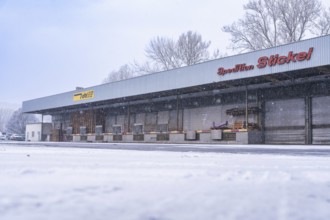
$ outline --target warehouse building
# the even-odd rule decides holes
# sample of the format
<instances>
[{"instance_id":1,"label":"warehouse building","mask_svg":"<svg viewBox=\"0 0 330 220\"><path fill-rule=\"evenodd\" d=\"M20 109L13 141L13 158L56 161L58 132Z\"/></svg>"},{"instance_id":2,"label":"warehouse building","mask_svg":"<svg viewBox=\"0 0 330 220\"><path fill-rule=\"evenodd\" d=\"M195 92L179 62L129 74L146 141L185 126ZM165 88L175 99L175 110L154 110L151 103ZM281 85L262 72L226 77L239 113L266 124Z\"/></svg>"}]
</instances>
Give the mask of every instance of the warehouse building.
<instances>
[{"instance_id":1,"label":"warehouse building","mask_svg":"<svg viewBox=\"0 0 330 220\"><path fill-rule=\"evenodd\" d=\"M121 81L104 84L87 88L78 88L73 91L23 102L23 112L52 116L52 132L50 140L57 141L116 142L221 143L256 144L262 143L271 144L330 144L330 35L320 37L262 50L231 56L173 70L156 73Z\"/></svg>"}]
</instances>

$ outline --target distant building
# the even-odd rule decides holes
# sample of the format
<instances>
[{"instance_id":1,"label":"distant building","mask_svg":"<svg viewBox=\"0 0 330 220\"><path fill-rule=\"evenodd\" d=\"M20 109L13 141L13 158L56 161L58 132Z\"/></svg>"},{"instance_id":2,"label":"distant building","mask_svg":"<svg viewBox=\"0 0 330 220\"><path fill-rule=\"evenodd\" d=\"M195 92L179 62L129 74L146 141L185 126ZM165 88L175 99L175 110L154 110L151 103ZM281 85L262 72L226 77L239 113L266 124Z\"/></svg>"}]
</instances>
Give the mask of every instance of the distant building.
<instances>
[{"instance_id":1,"label":"distant building","mask_svg":"<svg viewBox=\"0 0 330 220\"><path fill-rule=\"evenodd\" d=\"M256 144L260 143L271 144L330 144L330 35L328 35L276 47L222 58L194 65L120 81L91 87L23 102L23 112L52 116L52 130L51 141L121 142L216 143Z\"/></svg>"},{"instance_id":2,"label":"distant building","mask_svg":"<svg viewBox=\"0 0 330 220\"><path fill-rule=\"evenodd\" d=\"M28 124L26 125L26 129L25 140L28 141L36 142L43 141L49 141L52 130L52 123L31 123L33 124Z\"/></svg>"}]
</instances>

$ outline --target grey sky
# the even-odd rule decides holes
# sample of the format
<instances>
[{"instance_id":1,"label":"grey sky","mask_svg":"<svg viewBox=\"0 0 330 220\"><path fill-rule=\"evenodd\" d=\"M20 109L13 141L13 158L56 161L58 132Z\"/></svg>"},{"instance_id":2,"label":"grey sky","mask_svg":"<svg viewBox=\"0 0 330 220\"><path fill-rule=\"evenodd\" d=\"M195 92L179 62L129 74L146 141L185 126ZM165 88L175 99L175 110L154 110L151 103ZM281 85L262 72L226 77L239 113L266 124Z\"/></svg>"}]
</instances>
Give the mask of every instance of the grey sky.
<instances>
[{"instance_id":1,"label":"grey sky","mask_svg":"<svg viewBox=\"0 0 330 220\"><path fill-rule=\"evenodd\" d=\"M73 90L77 86L87 87L100 84L110 71L135 60L139 62L144 61L144 48L151 38L158 36L164 36L176 38L180 34L189 30L198 31L205 40L212 40L211 49L218 48L224 53L229 44L229 36L221 31L221 26L230 24L242 16L243 12L242 6L248 0L233 0L229 1L213 0L163 0L47 0L0 0L0 102L19 103L23 101ZM323 1L329 6L328 1Z\"/></svg>"}]
</instances>

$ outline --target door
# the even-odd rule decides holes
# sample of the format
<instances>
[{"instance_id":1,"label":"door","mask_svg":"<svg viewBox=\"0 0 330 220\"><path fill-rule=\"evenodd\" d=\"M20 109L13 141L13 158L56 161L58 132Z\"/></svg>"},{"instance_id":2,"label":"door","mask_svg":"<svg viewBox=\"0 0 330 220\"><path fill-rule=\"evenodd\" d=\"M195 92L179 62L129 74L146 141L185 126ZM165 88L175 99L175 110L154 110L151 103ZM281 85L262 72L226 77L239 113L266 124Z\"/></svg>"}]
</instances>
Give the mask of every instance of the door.
<instances>
[{"instance_id":1,"label":"door","mask_svg":"<svg viewBox=\"0 0 330 220\"><path fill-rule=\"evenodd\" d=\"M312 129L313 127L312 134L312 143L315 144L330 144L330 96L326 96L322 97L318 97L312 98Z\"/></svg>"},{"instance_id":2,"label":"door","mask_svg":"<svg viewBox=\"0 0 330 220\"><path fill-rule=\"evenodd\" d=\"M305 144L305 100L301 98L301 99L276 100L274 101L266 101L265 106L265 144Z\"/></svg>"}]
</instances>

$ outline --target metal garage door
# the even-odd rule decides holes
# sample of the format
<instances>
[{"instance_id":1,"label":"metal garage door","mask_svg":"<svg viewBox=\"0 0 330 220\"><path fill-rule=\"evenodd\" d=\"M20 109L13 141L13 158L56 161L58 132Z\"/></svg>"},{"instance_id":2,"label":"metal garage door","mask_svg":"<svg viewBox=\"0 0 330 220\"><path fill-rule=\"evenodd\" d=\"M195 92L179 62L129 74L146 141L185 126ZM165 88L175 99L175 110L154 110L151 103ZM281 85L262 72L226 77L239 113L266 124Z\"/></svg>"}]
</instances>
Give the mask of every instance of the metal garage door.
<instances>
[{"instance_id":1,"label":"metal garage door","mask_svg":"<svg viewBox=\"0 0 330 220\"><path fill-rule=\"evenodd\" d=\"M285 100L267 101L265 104L265 144L305 144L305 103L304 99L288 99L290 100Z\"/></svg>"},{"instance_id":2,"label":"metal garage door","mask_svg":"<svg viewBox=\"0 0 330 220\"><path fill-rule=\"evenodd\" d=\"M327 97L316 97L312 99L312 123L313 131L312 129L313 144L330 144L330 110L329 112L330 106L330 96L325 96Z\"/></svg>"},{"instance_id":3,"label":"metal garage door","mask_svg":"<svg viewBox=\"0 0 330 220\"><path fill-rule=\"evenodd\" d=\"M233 108L245 108L244 102L243 104L233 104L218 106L200 107L202 108L186 109L184 111L184 131L193 130L209 130L213 125L213 123L217 124L221 124L227 121L229 124L229 126L233 126L235 122L240 121L242 122L246 120L245 115L239 115L235 116L227 114L226 111ZM257 123L257 119L255 115L249 114L249 122Z\"/></svg>"},{"instance_id":4,"label":"metal garage door","mask_svg":"<svg viewBox=\"0 0 330 220\"><path fill-rule=\"evenodd\" d=\"M112 115L108 115L106 118L105 125L105 131L106 133L110 133L113 132L113 125L117 124L116 123L116 116Z\"/></svg>"},{"instance_id":5,"label":"metal garage door","mask_svg":"<svg viewBox=\"0 0 330 220\"><path fill-rule=\"evenodd\" d=\"M162 112L158 112L158 117L157 124L168 124L169 122L169 117L170 119L169 115L170 115L169 111L160 111Z\"/></svg>"},{"instance_id":6,"label":"metal garage door","mask_svg":"<svg viewBox=\"0 0 330 220\"><path fill-rule=\"evenodd\" d=\"M215 106L213 107L206 107L190 109L185 109L184 112L184 130L209 130L212 126L214 121L215 122L220 122L221 120L221 106Z\"/></svg>"}]
</instances>

